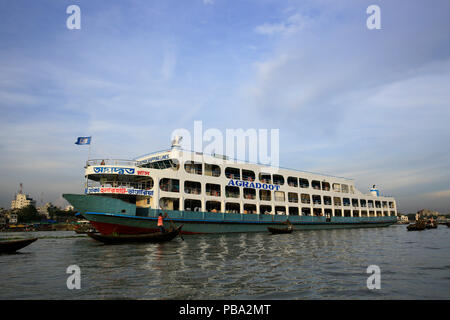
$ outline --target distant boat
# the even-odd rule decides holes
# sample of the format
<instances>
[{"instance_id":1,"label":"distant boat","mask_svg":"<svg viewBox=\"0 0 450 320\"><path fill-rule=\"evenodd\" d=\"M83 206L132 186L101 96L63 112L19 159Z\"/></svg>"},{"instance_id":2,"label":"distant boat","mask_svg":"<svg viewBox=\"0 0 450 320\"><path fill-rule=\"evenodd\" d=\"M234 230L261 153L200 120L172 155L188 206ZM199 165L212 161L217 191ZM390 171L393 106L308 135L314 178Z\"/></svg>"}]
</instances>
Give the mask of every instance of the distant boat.
<instances>
[{"instance_id":1,"label":"distant boat","mask_svg":"<svg viewBox=\"0 0 450 320\"><path fill-rule=\"evenodd\" d=\"M13 240L0 241L0 253L12 253L25 247L36 241L39 238L33 238L29 239Z\"/></svg>"},{"instance_id":2,"label":"distant boat","mask_svg":"<svg viewBox=\"0 0 450 320\"><path fill-rule=\"evenodd\" d=\"M426 228L426 222L423 220L417 220L416 223L408 225L407 228L408 231L418 231L425 230Z\"/></svg>"},{"instance_id":3,"label":"distant boat","mask_svg":"<svg viewBox=\"0 0 450 320\"><path fill-rule=\"evenodd\" d=\"M115 234L104 235L96 233L88 233L88 236L98 241L102 242L106 244L131 243L160 242L165 242L173 240L177 236L181 233L182 226L180 226L174 230L163 233L159 232L147 234L129 235L113 235Z\"/></svg>"},{"instance_id":4,"label":"distant boat","mask_svg":"<svg viewBox=\"0 0 450 320\"><path fill-rule=\"evenodd\" d=\"M292 233L293 229L294 228L289 227L285 228L278 228L268 227L267 230L273 234L283 234Z\"/></svg>"}]
</instances>

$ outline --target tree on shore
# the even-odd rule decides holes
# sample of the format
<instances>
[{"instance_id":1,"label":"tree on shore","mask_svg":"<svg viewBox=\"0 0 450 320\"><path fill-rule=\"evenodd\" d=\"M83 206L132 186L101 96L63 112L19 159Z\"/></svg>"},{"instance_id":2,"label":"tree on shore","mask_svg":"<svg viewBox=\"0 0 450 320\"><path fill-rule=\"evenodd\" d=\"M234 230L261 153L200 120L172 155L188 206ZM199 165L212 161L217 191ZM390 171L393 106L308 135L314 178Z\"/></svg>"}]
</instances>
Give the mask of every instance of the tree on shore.
<instances>
[{"instance_id":1,"label":"tree on shore","mask_svg":"<svg viewBox=\"0 0 450 320\"><path fill-rule=\"evenodd\" d=\"M39 221L41 219L36 208L32 205L19 209L16 213L18 218L18 222L23 223L35 221Z\"/></svg>"}]
</instances>

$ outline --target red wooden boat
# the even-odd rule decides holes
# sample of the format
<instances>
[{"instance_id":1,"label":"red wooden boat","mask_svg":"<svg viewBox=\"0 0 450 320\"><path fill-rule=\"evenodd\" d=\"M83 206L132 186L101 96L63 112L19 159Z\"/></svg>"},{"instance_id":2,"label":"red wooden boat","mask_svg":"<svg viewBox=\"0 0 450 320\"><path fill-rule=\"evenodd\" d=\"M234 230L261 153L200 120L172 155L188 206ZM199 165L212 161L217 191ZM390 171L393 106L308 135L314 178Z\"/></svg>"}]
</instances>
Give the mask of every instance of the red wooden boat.
<instances>
[{"instance_id":1,"label":"red wooden boat","mask_svg":"<svg viewBox=\"0 0 450 320\"><path fill-rule=\"evenodd\" d=\"M177 228L173 230L163 233L160 232L145 234L130 235L126 234L121 235L119 234L114 234L104 235L97 233L88 233L88 236L98 241L108 244L131 243L144 243L148 242L152 243L159 242L165 242L173 240L176 236L181 235L181 231L182 225Z\"/></svg>"},{"instance_id":2,"label":"red wooden boat","mask_svg":"<svg viewBox=\"0 0 450 320\"><path fill-rule=\"evenodd\" d=\"M292 233L293 229L294 228L289 227L285 228L278 228L268 227L268 231L272 233L273 234L283 234Z\"/></svg>"}]
</instances>

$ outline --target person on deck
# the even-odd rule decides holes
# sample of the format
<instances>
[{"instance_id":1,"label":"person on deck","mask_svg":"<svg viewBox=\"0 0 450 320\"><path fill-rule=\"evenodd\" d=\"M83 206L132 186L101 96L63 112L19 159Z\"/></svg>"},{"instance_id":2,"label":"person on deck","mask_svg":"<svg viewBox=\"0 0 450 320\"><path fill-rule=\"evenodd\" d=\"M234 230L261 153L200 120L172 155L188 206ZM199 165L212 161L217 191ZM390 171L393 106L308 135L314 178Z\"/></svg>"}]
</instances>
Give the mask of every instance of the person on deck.
<instances>
[{"instance_id":1,"label":"person on deck","mask_svg":"<svg viewBox=\"0 0 450 320\"><path fill-rule=\"evenodd\" d=\"M160 229L161 233L165 233L166 232L164 226L163 219L168 217L166 212L164 216L163 217L161 213L159 213L157 225Z\"/></svg>"},{"instance_id":2,"label":"person on deck","mask_svg":"<svg viewBox=\"0 0 450 320\"><path fill-rule=\"evenodd\" d=\"M293 225L292 224L289 220L288 218L287 220L283 223L287 225L289 230L292 230L293 229Z\"/></svg>"}]
</instances>

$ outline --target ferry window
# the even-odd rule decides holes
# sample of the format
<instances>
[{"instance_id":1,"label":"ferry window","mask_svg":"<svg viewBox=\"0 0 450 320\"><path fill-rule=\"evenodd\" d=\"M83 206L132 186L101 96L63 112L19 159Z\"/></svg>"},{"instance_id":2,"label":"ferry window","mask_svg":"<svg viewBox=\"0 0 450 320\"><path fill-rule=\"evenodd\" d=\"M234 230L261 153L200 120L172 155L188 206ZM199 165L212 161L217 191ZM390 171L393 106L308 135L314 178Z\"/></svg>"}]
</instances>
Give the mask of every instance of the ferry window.
<instances>
[{"instance_id":1,"label":"ferry window","mask_svg":"<svg viewBox=\"0 0 450 320\"><path fill-rule=\"evenodd\" d=\"M307 179L299 178L299 183L301 188L309 188L309 181Z\"/></svg>"},{"instance_id":2,"label":"ferry window","mask_svg":"<svg viewBox=\"0 0 450 320\"><path fill-rule=\"evenodd\" d=\"M386 211L384 211L383 214L383 216L389 216L389 213Z\"/></svg>"},{"instance_id":3,"label":"ferry window","mask_svg":"<svg viewBox=\"0 0 450 320\"><path fill-rule=\"evenodd\" d=\"M189 211L201 211L201 209L202 205L200 200L189 199L185 199L184 204L184 210Z\"/></svg>"},{"instance_id":4,"label":"ferry window","mask_svg":"<svg viewBox=\"0 0 450 320\"><path fill-rule=\"evenodd\" d=\"M165 210L179 210L179 199L177 198L162 197L160 200L160 207Z\"/></svg>"},{"instance_id":5,"label":"ferry window","mask_svg":"<svg viewBox=\"0 0 450 320\"><path fill-rule=\"evenodd\" d=\"M237 198L239 198L240 194L240 191L239 187L231 186L227 186L226 185L225 190L226 197Z\"/></svg>"},{"instance_id":6,"label":"ferry window","mask_svg":"<svg viewBox=\"0 0 450 320\"><path fill-rule=\"evenodd\" d=\"M256 214L257 212L257 206L254 204L244 204L244 214Z\"/></svg>"},{"instance_id":7,"label":"ferry window","mask_svg":"<svg viewBox=\"0 0 450 320\"><path fill-rule=\"evenodd\" d=\"M395 216L395 211L390 211L390 215L393 216Z\"/></svg>"},{"instance_id":8,"label":"ferry window","mask_svg":"<svg viewBox=\"0 0 450 320\"><path fill-rule=\"evenodd\" d=\"M240 169L236 168L228 167L225 170L225 176L230 179L240 180Z\"/></svg>"},{"instance_id":9,"label":"ferry window","mask_svg":"<svg viewBox=\"0 0 450 320\"><path fill-rule=\"evenodd\" d=\"M320 208L314 208L313 211L313 215L316 216L320 216L324 215L322 213L322 209Z\"/></svg>"},{"instance_id":10,"label":"ferry window","mask_svg":"<svg viewBox=\"0 0 450 320\"><path fill-rule=\"evenodd\" d=\"M301 194L301 202L305 204L310 204L310 195L308 194Z\"/></svg>"},{"instance_id":11,"label":"ferry window","mask_svg":"<svg viewBox=\"0 0 450 320\"><path fill-rule=\"evenodd\" d=\"M145 180L140 181L142 189L146 189L148 190L153 188L154 184L154 182L152 178L150 177L148 178L143 179Z\"/></svg>"},{"instance_id":12,"label":"ferry window","mask_svg":"<svg viewBox=\"0 0 450 320\"><path fill-rule=\"evenodd\" d=\"M273 184L278 185L283 185L284 183L284 178L283 176L274 174L273 177Z\"/></svg>"},{"instance_id":13,"label":"ferry window","mask_svg":"<svg viewBox=\"0 0 450 320\"><path fill-rule=\"evenodd\" d=\"M221 197L221 191L220 187L222 187L218 184L211 184L207 183L205 186L206 190L206 195L213 196Z\"/></svg>"},{"instance_id":14,"label":"ferry window","mask_svg":"<svg viewBox=\"0 0 450 320\"><path fill-rule=\"evenodd\" d=\"M361 216L363 217L367 217L367 211L363 210L361 212Z\"/></svg>"},{"instance_id":15,"label":"ferry window","mask_svg":"<svg viewBox=\"0 0 450 320\"><path fill-rule=\"evenodd\" d=\"M297 207L289 207L289 215L298 216L299 214L299 208Z\"/></svg>"},{"instance_id":16,"label":"ferry window","mask_svg":"<svg viewBox=\"0 0 450 320\"><path fill-rule=\"evenodd\" d=\"M209 164L205 163L205 170L204 174L207 176L219 177L221 172L221 170L219 166L214 164Z\"/></svg>"},{"instance_id":17,"label":"ferry window","mask_svg":"<svg viewBox=\"0 0 450 320\"><path fill-rule=\"evenodd\" d=\"M179 181L178 179L174 179L164 178L160 180L160 188L162 191L173 192L179 192Z\"/></svg>"},{"instance_id":18,"label":"ferry window","mask_svg":"<svg viewBox=\"0 0 450 320\"><path fill-rule=\"evenodd\" d=\"M394 203L393 202L389 202L389 208L394 208Z\"/></svg>"},{"instance_id":19,"label":"ferry window","mask_svg":"<svg viewBox=\"0 0 450 320\"><path fill-rule=\"evenodd\" d=\"M337 197L333 197L333 201L335 206L339 206L343 205L341 203L341 198Z\"/></svg>"},{"instance_id":20,"label":"ferry window","mask_svg":"<svg viewBox=\"0 0 450 320\"><path fill-rule=\"evenodd\" d=\"M375 216L381 217L379 216L383 216L382 215L381 211L377 211L377 215Z\"/></svg>"},{"instance_id":21,"label":"ferry window","mask_svg":"<svg viewBox=\"0 0 450 320\"><path fill-rule=\"evenodd\" d=\"M256 190L251 188L244 188L243 190L245 200L246 199L256 199Z\"/></svg>"},{"instance_id":22,"label":"ferry window","mask_svg":"<svg viewBox=\"0 0 450 320\"><path fill-rule=\"evenodd\" d=\"M270 184L272 183L271 176L270 174L260 173L259 176L259 180L263 183Z\"/></svg>"},{"instance_id":23,"label":"ferry window","mask_svg":"<svg viewBox=\"0 0 450 320\"><path fill-rule=\"evenodd\" d=\"M323 198L325 206L326 205L332 205L332 201L330 196L324 196Z\"/></svg>"},{"instance_id":24,"label":"ferry window","mask_svg":"<svg viewBox=\"0 0 450 320\"><path fill-rule=\"evenodd\" d=\"M337 216L341 217L342 215L342 210L340 209L336 209L335 212L335 216Z\"/></svg>"},{"instance_id":25,"label":"ferry window","mask_svg":"<svg viewBox=\"0 0 450 320\"><path fill-rule=\"evenodd\" d=\"M259 194L260 200L269 201L271 201L271 191L267 190L259 190Z\"/></svg>"},{"instance_id":26,"label":"ferry window","mask_svg":"<svg viewBox=\"0 0 450 320\"><path fill-rule=\"evenodd\" d=\"M332 209L324 209L324 213L327 218L332 216Z\"/></svg>"},{"instance_id":27,"label":"ferry window","mask_svg":"<svg viewBox=\"0 0 450 320\"><path fill-rule=\"evenodd\" d=\"M374 217L375 216L375 212L371 210L369 212L369 217Z\"/></svg>"},{"instance_id":28,"label":"ferry window","mask_svg":"<svg viewBox=\"0 0 450 320\"><path fill-rule=\"evenodd\" d=\"M311 209L309 208L303 208L301 209L302 215L307 216L311 215Z\"/></svg>"},{"instance_id":29,"label":"ferry window","mask_svg":"<svg viewBox=\"0 0 450 320\"><path fill-rule=\"evenodd\" d=\"M316 204L321 204L321 196L319 195L312 195L313 203Z\"/></svg>"},{"instance_id":30,"label":"ferry window","mask_svg":"<svg viewBox=\"0 0 450 320\"><path fill-rule=\"evenodd\" d=\"M294 187L298 187L298 178L294 177L288 177L287 181L289 186Z\"/></svg>"},{"instance_id":31,"label":"ferry window","mask_svg":"<svg viewBox=\"0 0 450 320\"><path fill-rule=\"evenodd\" d=\"M266 205L260 205L260 214L271 214L272 212L272 206Z\"/></svg>"},{"instance_id":32,"label":"ferry window","mask_svg":"<svg viewBox=\"0 0 450 320\"><path fill-rule=\"evenodd\" d=\"M275 206L275 213L278 215L286 215L286 207L284 206Z\"/></svg>"},{"instance_id":33,"label":"ferry window","mask_svg":"<svg viewBox=\"0 0 450 320\"><path fill-rule=\"evenodd\" d=\"M333 191L338 192L340 192L341 191L340 184L338 183L333 183Z\"/></svg>"},{"instance_id":34,"label":"ferry window","mask_svg":"<svg viewBox=\"0 0 450 320\"><path fill-rule=\"evenodd\" d=\"M217 201L206 201L206 211L209 212L221 212L221 202Z\"/></svg>"},{"instance_id":35,"label":"ferry window","mask_svg":"<svg viewBox=\"0 0 450 320\"><path fill-rule=\"evenodd\" d=\"M344 210L344 216L346 217L350 217L351 215L351 211L349 210Z\"/></svg>"},{"instance_id":36,"label":"ferry window","mask_svg":"<svg viewBox=\"0 0 450 320\"><path fill-rule=\"evenodd\" d=\"M381 202L379 201L375 201L375 204L376 208L381 208Z\"/></svg>"},{"instance_id":37,"label":"ferry window","mask_svg":"<svg viewBox=\"0 0 450 320\"><path fill-rule=\"evenodd\" d=\"M368 206L369 208L373 208L374 207L373 202L373 200L368 200Z\"/></svg>"},{"instance_id":38,"label":"ferry window","mask_svg":"<svg viewBox=\"0 0 450 320\"><path fill-rule=\"evenodd\" d=\"M296 193L289 192L288 195L288 201L292 203L298 203L298 194Z\"/></svg>"},{"instance_id":39,"label":"ferry window","mask_svg":"<svg viewBox=\"0 0 450 320\"><path fill-rule=\"evenodd\" d=\"M323 181L322 184L322 190L326 191L330 191L330 183L329 183L325 181Z\"/></svg>"},{"instance_id":40,"label":"ferry window","mask_svg":"<svg viewBox=\"0 0 450 320\"><path fill-rule=\"evenodd\" d=\"M358 199L352 199L352 206L354 207L358 207L359 206L358 203Z\"/></svg>"},{"instance_id":41,"label":"ferry window","mask_svg":"<svg viewBox=\"0 0 450 320\"><path fill-rule=\"evenodd\" d=\"M185 193L190 194L201 194L201 184L200 182L190 181L185 181L184 185L184 189Z\"/></svg>"},{"instance_id":42,"label":"ferry window","mask_svg":"<svg viewBox=\"0 0 450 320\"><path fill-rule=\"evenodd\" d=\"M320 182L316 180L313 180L311 183L312 188L318 190L320 190L321 189Z\"/></svg>"},{"instance_id":43,"label":"ferry window","mask_svg":"<svg viewBox=\"0 0 450 320\"><path fill-rule=\"evenodd\" d=\"M367 205L366 204L366 200L362 199L360 199L360 203L361 207L366 207Z\"/></svg>"},{"instance_id":44,"label":"ferry window","mask_svg":"<svg viewBox=\"0 0 450 320\"><path fill-rule=\"evenodd\" d=\"M383 201L382 204L383 208L388 208L387 203L387 201Z\"/></svg>"},{"instance_id":45,"label":"ferry window","mask_svg":"<svg viewBox=\"0 0 450 320\"><path fill-rule=\"evenodd\" d=\"M346 206L350 206L350 199L348 198L343 198L343 205Z\"/></svg>"},{"instance_id":46,"label":"ferry window","mask_svg":"<svg viewBox=\"0 0 450 320\"><path fill-rule=\"evenodd\" d=\"M226 203L225 208L225 212L228 213L239 213L241 212L240 208L240 204L238 203Z\"/></svg>"},{"instance_id":47,"label":"ferry window","mask_svg":"<svg viewBox=\"0 0 450 320\"><path fill-rule=\"evenodd\" d=\"M251 181L249 182L255 181L255 173L253 171L249 170L242 169L242 180L247 181Z\"/></svg>"},{"instance_id":48,"label":"ferry window","mask_svg":"<svg viewBox=\"0 0 450 320\"><path fill-rule=\"evenodd\" d=\"M274 193L275 201L277 201L284 202L285 200L285 193L281 191L275 191Z\"/></svg>"},{"instance_id":49,"label":"ferry window","mask_svg":"<svg viewBox=\"0 0 450 320\"><path fill-rule=\"evenodd\" d=\"M187 173L202 175L202 163L199 163L191 161L186 161L185 165L184 166Z\"/></svg>"},{"instance_id":50,"label":"ferry window","mask_svg":"<svg viewBox=\"0 0 450 320\"><path fill-rule=\"evenodd\" d=\"M349 193L348 185L344 184L341 185L342 191L342 193Z\"/></svg>"}]
</instances>

